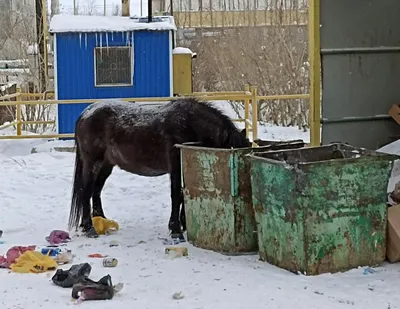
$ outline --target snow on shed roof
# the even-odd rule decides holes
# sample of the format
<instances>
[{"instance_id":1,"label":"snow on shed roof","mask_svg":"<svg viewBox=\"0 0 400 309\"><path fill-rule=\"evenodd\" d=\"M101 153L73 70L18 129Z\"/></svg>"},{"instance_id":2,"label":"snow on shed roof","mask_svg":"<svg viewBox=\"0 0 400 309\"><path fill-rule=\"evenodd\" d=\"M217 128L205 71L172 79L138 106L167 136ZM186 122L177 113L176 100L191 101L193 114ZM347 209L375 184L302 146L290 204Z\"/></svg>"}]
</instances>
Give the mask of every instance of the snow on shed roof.
<instances>
[{"instance_id":1,"label":"snow on shed roof","mask_svg":"<svg viewBox=\"0 0 400 309\"><path fill-rule=\"evenodd\" d=\"M80 32L122 32L140 30L176 30L176 25L172 22L165 21L159 22L145 23L134 20L129 17L111 16L96 16L74 15L55 15L51 20L49 30L51 33Z\"/></svg>"}]
</instances>

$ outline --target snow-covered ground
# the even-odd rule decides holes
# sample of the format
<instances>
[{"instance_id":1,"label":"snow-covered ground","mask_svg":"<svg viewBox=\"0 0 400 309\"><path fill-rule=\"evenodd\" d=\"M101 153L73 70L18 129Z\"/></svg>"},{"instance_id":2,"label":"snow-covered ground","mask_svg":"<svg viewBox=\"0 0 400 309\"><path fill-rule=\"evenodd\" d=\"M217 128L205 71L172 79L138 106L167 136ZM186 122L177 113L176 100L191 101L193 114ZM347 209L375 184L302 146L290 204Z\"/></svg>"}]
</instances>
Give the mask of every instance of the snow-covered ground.
<instances>
[{"instance_id":1,"label":"snow-covered ground","mask_svg":"<svg viewBox=\"0 0 400 309\"><path fill-rule=\"evenodd\" d=\"M258 255L230 257L184 244L189 249L189 256L172 259L165 255L163 242L157 237L166 237L170 209L169 176L151 178L141 177L124 172L116 168L106 184L102 195L106 215L118 222L121 228L115 235L91 239L76 236L68 246L76 256L73 263L88 262L93 266L90 278L97 280L109 273L114 283L123 282L125 288L110 301L84 302L78 305L82 308L108 309L113 308L127 309L138 308L232 309L315 308L368 308L375 309L400 308L400 296L398 289L400 264L385 264L372 273L364 274L361 268L338 274L328 274L312 277L296 275L258 260ZM18 141L0 141L0 229L4 231L0 248L0 254L4 254L13 245L45 245L45 237L54 229L66 229L69 210L74 154L70 153L48 152L30 153L33 146L43 145L44 140L22 140ZM0 268L0 309L55 308L72 308L71 289L62 289L51 282L52 272L41 274L18 274ZM308 141L308 133L301 132L294 128L283 128L272 126L259 127L263 139L293 139L302 138ZM118 258L119 264L114 268L104 268L101 264L101 259L91 259L86 256L93 253L102 253ZM185 297L181 300L174 300L171 295L181 290ZM113 239L119 243L118 247L108 246ZM42 150L54 143L46 143ZM67 270L72 264L61 267Z\"/></svg>"}]
</instances>

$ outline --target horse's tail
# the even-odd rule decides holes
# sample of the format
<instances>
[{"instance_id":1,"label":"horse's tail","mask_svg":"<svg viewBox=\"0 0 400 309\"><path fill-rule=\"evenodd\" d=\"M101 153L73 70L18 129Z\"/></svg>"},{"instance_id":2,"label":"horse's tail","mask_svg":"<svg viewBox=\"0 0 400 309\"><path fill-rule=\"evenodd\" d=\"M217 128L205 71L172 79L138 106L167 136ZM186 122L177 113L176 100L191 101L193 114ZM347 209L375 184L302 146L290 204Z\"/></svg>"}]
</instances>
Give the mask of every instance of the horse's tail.
<instances>
[{"instance_id":1,"label":"horse's tail","mask_svg":"<svg viewBox=\"0 0 400 309\"><path fill-rule=\"evenodd\" d=\"M75 165L73 185L72 194L71 206L69 218L69 224L68 224L70 231L73 227L77 228L82 215L83 208L82 207L83 180L83 176L82 174L83 168L83 164L78 140L76 137L75 141L76 151Z\"/></svg>"}]
</instances>

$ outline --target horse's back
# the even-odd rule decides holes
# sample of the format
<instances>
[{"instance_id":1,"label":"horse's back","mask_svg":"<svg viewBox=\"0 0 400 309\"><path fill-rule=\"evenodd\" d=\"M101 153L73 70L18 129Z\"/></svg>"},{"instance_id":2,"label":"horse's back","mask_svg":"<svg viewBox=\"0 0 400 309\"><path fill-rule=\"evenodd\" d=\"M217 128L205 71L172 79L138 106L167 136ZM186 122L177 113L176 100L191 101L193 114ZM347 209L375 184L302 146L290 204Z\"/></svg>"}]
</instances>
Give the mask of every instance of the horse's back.
<instances>
[{"instance_id":1,"label":"horse's back","mask_svg":"<svg viewBox=\"0 0 400 309\"><path fill-rule=\"evenodd\" d=\"M80 119L85 120L83 119L88 119L95 116L99 114L110 115L115 115L122 112L136 113L140 108L134 103L126 102L118 100L102 100L97 102L86 107L81 114Z\"/></svg>"}]
</instances>

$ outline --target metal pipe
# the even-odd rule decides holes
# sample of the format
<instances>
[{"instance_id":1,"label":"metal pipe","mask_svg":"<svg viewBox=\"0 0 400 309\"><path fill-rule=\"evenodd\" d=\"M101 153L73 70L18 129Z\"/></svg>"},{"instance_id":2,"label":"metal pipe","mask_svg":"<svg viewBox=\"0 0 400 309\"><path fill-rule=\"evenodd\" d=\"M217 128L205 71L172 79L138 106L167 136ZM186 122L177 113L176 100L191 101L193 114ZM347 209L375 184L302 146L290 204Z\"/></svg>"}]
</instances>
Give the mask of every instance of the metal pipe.
<instances>
[{"instance_id":1,"label":"metal pipe","mask_svg":"<svg viewBox=\"0 0 400 309\"><path fill-rule=\"evenodd\" d=\"M151 23L152 21L152 0L148 0L148 23Z\"/></svg>"},{"instance_id":2,"label":"metal pipe","mask_svg":"<svg viewBox=\"0 0 400 309\"><path fill-rule=\"evenodd\" d=\"M44 99L45 101L47 99L47 95L51 93L53 94L56 92L53 90L47 90L43 93Z\"/></svg>"},{"instance_id":3,"label":"metal pipe","mask_svg":"<svg viewBox=\"0 0 400 309\"><path fill-rule=\"evenodd\" d=\"M14 121L13 122L6 124L0 126L0 130L1 130L11 127L18 124L16 123L18 122Z\"/></svg>"},{"instance_id":4,"label":"metal pipe","mask_svg":"<svg viewBox=\"0 0 400 309\"><path fill-rule=\"evenodd\" d=\"M129 17L130 15L130 0L122 0L122 6L121 4L122 11L121 15L125 17Z\"/></svg>"},{"instance_id":5,"label":"metal pipe","mask_svg":"<svg viewBox=\"0 0 400 309\"><path fill-rule=\"evenodd\" d=\"M55 120L50 120L48 121L22 121L19 123L24 124L32 124L30 125L35 124L55 124Z\"/></svg>"},{"instance_id":6,"label":"metal pipe","mask_svg":"<svg viewBox=\"0 0 400 309\"><path fill-rule=\"evenodd\" d=\"M337 55L346 54L363 54L368 53L366 54L387 53L396 53L400 52L400 47L387 47L383 46L381 47L364 47L342 48L328 48L321 49L321 54L324 55L330 55L339 54Z\"/></svg>"},{"instance_id":7,"label":"metal pipe","mask_svg":"<svg viewBox=\"0 0 400 309\"><path fill-rule=\"evenodd\" d=\"M43 135L8 135L0 136L0 140L11 139L23 139L28 138L26 139L45 138L74 138L75 134L45 134Z\"/></svg>"},{"instance_id":8,"label":"metal pipe","mask_svg":"<svg viewBox=\"0 0 400 309\"><path fill-rule=\"evenodd\" d=\"M19 97L22 94L18 92L17 93L9 94L2 96L0 96L0 101L4 101L9 100L13 98Z\"/></svg>"},{"instance_id":9,"label":"metal pipe","mask_svg":"<svg viewBox=\"0 0 400 309\"><path fill-rule=\"evenodd\" d=\"M294 94L292 95L272 95L262 96L258 96L258 100L281 100L298 99L309 99L311 95L307 94Z\"/></svg>"},{"instance_id":10,"label":"metal pipe","mask_svg":"<svg viewBox=\"0 0 400 309\"><path fill-rule=\"evenodd\" d=\"M170 0L170 14L173 18L174 15L172 14L174 13L173 8L173 0ZM176 32L172 31L172 47L174 50L175 46L175 33ZM174 21L175 23L175 20Z\"/></svg>"},{"instance_id":11,"label":"metal pipe","mask_svg":"<svg viewBox=\"0 0 400 309\"><path fill-rule=\"evenodd\" d=\"M43 28L43 36L44 52L43 56L44 56L45 79L45 89L47 89L48 79L48 47L47 34L48 36L47 29L47 2L46 0L42 0L42 8Z\"/></svg>"},{"instance_id":12,"label":"metal pipe","mask_svg":"<svg viewBox=\"0 0 400 309\"><path fill-rule=\"evenodd\" d=\"M308 25L309 33L309 59L310 67L309 71L310 87L309 113L310 125L310 142L311 146L319 146L321 142L320 117L321 119L321 78L320 74L321 70L320 47L320 0L309 0L309 21Z\"/></svg>"},{"instance_id":13,"label":"metal pipe","mask_svg":"<svg viewBox=\"0 0 400 309\"><path fill-rule=\"evenodd\" d=\"M359 122L372 121L383 120L387 120L392 118L391 116L387 115L377 115L373 116L367 116L353 117L333 118L334 119L322 118L321 120L321 124L340 123Z\"/></svg>"},{"instance_id":14,"label":"metal pipe","mask_svg":"<svg viewBox=\"0 0 400 309\"><path fill-rule=\"evenodd\" d=\"M28 105L40 105L63 104L73 104L92 103L99 102L101 99L75 99L73 100L58 100L36 101L32 101L24 100L26 101L8 102L10 101L4 102L0 102L0 106L5 106ZM228 95L202 96L197 96L198 99L203 100L213 101L224 100L228 100L241 101L252 97L248 95L243 94L241 95L234 95L236 96ZM153 102L151 103L158 102L176 100L178 97L142 97L140 98L119 98L118 100L129 102Z\"/></svg>"},{"instance_id":15,"label":"metal pipe","mask_svg":"<svg viewBox=\"0 0 400 309\"><path fill-rule=\"evenodd\" d=\"M257 87L253 86L251 88L251 94L252 92L251 98L251 102L252 110L251 108L252 116L252 137L253 141L258 139L258 102L257 91Z\"/></svg>"}]
</instances>

